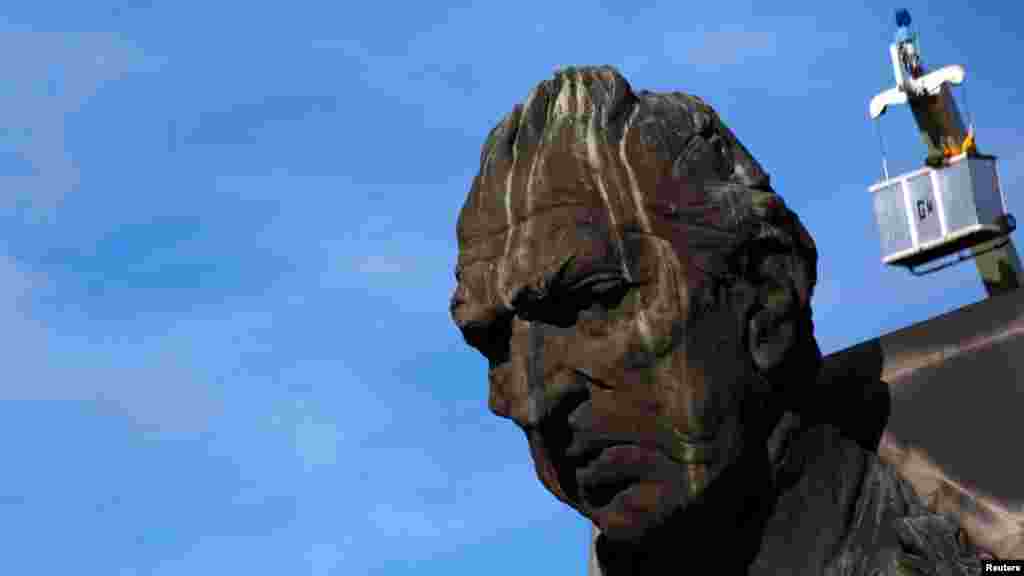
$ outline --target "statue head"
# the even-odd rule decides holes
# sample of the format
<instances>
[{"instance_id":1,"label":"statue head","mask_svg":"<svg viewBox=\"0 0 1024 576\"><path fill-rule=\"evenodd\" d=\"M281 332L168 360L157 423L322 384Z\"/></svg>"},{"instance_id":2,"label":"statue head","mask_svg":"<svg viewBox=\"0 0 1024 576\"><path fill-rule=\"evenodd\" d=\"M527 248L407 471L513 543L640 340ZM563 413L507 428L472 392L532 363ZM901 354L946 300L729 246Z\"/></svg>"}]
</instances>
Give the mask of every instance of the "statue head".
<instances>
[{"instance_id":1,"label":"statue head","mask_svg":"<svg viewBox=\"0 0 1024 576\"><path fill-rule=\"evenodd\" d=\"M741 459L766 454L765 445L789 398L816 374L821 358L813 336L810 301L816 277L816 249L805 228L770 187L768 176L706 102L687 94L635 92L613 67L566 68L540 84L491 131L483 147L479 170L458 219L457 287L451 301L451 315L465 339L488 360L489 409L515 422L525 433L539 479L550 492L595 522L609 538L630 541L698 502L721 474Z\"/></svg>"}]
</instances>

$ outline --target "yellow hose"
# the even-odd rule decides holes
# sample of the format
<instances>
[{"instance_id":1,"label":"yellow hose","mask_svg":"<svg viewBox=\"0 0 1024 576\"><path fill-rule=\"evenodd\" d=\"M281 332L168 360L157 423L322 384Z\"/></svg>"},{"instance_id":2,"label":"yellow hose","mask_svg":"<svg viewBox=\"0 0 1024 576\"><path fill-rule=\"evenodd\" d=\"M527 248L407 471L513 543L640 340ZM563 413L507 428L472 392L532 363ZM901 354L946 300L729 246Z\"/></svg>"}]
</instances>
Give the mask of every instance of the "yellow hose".
<instances>
[{"instance_id":1,"label":"yellow hose","mask_svg":"<svg viewBox=\"0 0 1024 576\"><path fill-rule=\"evenodd\" d=\"M977 152L975 140L972 126L967 136L962 143L960 153L967 154L974 154Z\"/></svg>"}]
</instances>

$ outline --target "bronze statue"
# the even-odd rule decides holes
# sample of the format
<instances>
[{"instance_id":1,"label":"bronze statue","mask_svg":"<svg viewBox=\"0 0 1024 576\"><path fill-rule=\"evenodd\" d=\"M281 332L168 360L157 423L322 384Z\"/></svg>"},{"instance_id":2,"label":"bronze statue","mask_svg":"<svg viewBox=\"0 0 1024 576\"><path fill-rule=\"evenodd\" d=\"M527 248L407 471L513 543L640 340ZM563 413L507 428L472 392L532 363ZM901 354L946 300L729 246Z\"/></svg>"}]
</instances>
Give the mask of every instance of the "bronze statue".
<instances>
[{"instance_id":1,"label":"bronze statue","mask_svg":"<svg viewBox=\"0 0 1024 576\"><path fill-rule=\"evenodd\" d=\"M538 476L550 492L600 527L597 555L604 575L663 573L690 563L714 565L717 574L980 574L979 558L953 521L930 513L907 485L863 443L808 409L830 395L816 383L822 357L814 339L810 303L816 279L817 250L808 232L771 186L767 174L705 101L683 93L634 92L619 73L611 67L566 68L540 84L491 131L483 147L479 171L457 221L459 252L451 315L467 342L488 358L489 409L513 421L525 432Z\"/></svg>"}]
</instances>

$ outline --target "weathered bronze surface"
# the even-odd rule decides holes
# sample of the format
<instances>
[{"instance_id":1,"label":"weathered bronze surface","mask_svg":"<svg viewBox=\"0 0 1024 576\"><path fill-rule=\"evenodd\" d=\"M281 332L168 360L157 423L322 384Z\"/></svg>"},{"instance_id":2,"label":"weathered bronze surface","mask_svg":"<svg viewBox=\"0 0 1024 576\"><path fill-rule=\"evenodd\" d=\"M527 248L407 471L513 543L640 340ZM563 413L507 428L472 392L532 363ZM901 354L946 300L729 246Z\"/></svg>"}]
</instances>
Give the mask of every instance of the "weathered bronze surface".
<instances>
[{"instance_id":1,"label":"weathered bronze surface","mask_svg":"<svg viewBox=\"0 0 1024 576\"><path fill-rule=\"evenodd\" d=\"M810 302L816 278L817 251L806 229L771 187L768 176L707 103L684 93L634 92L620 73L608 67L567 68L541 83L492 130L483 147L479 171L457 221L459 252L451 314L467 342L489 359L490 410L515 422L524 431L540 480L552 494L601 527L596 558L604 575L660 573L680 564L713 562L723 574L979 574L979 555L951 517L930 513L906 482L874 454L892 406L887 387L878 377L861 385L821 386L821 357L813 336Z\"/></svg>"},{"instance_id":2,"label":"weathered bronze surface","mask_svg":"<svg viewBox=\"0 0 1024 576\"><path fill-rule=\"evenodd\" d=\"M881 460L893 466L925 502L929 510L954 517L985 557L1024 560L1024 460L1020 455L1020 438L1024 436L1024 385L1024 292L1016 292L986 300L825 356L819 383L821 389L841 390L847 402L875 404L875 408L835 411L828 418L849 437L860 438L865 447L878 451ZM888 422L877 446L878 415L885 415ZM599 569L591 549L590 574L597 576ZM887 384L891 395L869 384L881 381Z\"/></svg>"}]
</instances>

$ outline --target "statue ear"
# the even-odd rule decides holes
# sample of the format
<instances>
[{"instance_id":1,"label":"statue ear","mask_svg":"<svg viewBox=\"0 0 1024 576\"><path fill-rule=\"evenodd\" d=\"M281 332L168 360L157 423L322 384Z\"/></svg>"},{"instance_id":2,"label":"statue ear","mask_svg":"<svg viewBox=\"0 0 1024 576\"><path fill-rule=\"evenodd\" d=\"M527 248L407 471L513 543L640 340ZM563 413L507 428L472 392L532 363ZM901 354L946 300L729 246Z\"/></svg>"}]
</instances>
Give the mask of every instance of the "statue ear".
<instances>
[{"instance_id":1,"label":"statue ear","mask_svg":"<svg viewBox=\"0 0 1024 576\"><path fill-rule=\"evenodd\" d=\"M753 315L749 322L748 333L749 340L748 345L755 364L761 372L768 372L779 366L793 347L795 338L794 318L781 317L775 311L768 309L761 309Z\"/></svg>"},{"instance_id":2,"label":"statue ear","mask_svg":"<svg viewBox=\"0 0 1024 576\"><path fill-rule=\"evenodd\" d=\"M794 347L797 334L798 306L798 297L795 289L790 267L779 261L781 255L773 255L762 263L760 285L757 290L758 294L757 302L748 322L748 346L755 364L761 372L769 372L778 367Z\"/></svg>"}]
</instances>

